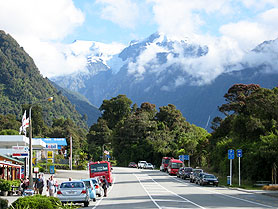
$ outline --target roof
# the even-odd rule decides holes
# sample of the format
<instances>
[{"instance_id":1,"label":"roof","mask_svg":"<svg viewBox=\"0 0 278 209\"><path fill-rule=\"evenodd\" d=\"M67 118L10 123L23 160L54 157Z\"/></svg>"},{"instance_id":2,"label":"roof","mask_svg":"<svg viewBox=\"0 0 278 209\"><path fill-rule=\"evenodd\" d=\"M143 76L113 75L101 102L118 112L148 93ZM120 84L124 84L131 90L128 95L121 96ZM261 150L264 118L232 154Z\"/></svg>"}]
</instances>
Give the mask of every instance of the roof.
<instances>
[{"instance_id":1,"label":"roof","mask_svg":"<svg viewBox=\"0 0 278 209\"><path fill-rule=\"evenodd\" d=\"M24 162L14 158L6 156L6 155L0 153L0 156L9 160L11 160L21 164L24 164Z\"/></svg>"},{"instance_id":2,"label":"roof","mask_svg":"<svg viewBox=\"0 0 278 209\"><path fill-rule=\"evenodd\" d=\"M183 163L183 162L177 159L172 159L169 161L173 162L178 163Z\"/></svg>"},{"instance_id":3,"label":"roof","mask_svg":"<svg viewBox=\"0 0 278 209\"><path fill-rule=\"evenodd\" d=\"M33 138L36 139L40 139L46 143L47 144L57 144L59 146L66 146L67 144L66 138Z\"/></svg>"}]
</instances>

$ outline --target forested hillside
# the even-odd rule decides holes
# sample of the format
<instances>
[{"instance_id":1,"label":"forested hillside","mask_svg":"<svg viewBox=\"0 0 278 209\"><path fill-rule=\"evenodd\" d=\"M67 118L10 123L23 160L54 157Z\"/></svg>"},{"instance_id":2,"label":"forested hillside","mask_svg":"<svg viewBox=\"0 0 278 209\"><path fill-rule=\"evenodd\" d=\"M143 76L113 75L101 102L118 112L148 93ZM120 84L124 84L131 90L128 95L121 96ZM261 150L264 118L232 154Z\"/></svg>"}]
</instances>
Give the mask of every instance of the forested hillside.
<instances>
[{"instance_id":1,"label":"forested hillside","mask_svg":"<svg viewBox=\"0 0 278 209\"><path fill-rule=\"evenodd\" d=\"M34 104L41 101L50 96L54 97L53 103L45 103L41 104L43 117L46 123L50 125L53 118L57 118L61 117L65 118L69 118L80 127L86 128L86 124L81 115L76 110L66 97L63 96L51 83L47 78L43 78L32 59L16 41L8 34L3 31L0 31L0 113L5 115L7 114L11 114L15 115L17 119L21 119L23 110L21 106L28 104Z\"/></svg>"}]
</instances>

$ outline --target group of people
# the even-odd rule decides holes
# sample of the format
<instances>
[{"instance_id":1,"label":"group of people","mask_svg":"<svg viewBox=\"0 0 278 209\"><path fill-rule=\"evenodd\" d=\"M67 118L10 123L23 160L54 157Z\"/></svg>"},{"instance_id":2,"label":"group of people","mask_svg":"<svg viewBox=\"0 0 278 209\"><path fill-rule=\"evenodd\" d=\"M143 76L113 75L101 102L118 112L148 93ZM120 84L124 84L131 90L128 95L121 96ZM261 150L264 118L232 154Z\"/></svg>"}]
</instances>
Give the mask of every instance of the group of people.
<instances>
[{"instance_id":1,"label":"group of people","mask_svg":"<svg viewBox=\"0 0 278 209\"><path fill-rule=\"evenodd\" d=\"M42 194L45 186L45 180L43 176L43 174L39 174L38 177L35 182L33 186L36 194ZM51 175L49 179L46 182L46 191L48 191L49 195L50 196L54 196L54 194L58 185L57 181L54 181L54 179L52 175ZM25 177L24 180L21 181L22 194L24 194L24 192L29 186L29 178Z\"/></svg>"},{"instance_id":2,"label":"group of people","mask_svg":"<svg viewBox=\"0 0 278 209\"><path fill-rule=\"evenodd\" d=\"M58 185L57 181L55 181L53 175L51 175L49 179L46 182L46 190L49 194L49 196L54 196L55 193L57 189ZM45 181L43 175L44 174L39 174L34 184L35 193L38 194L42 194L45 185ZM101 186L103 189L104 193L104 197L108 196L107 195L107 190L109 186L109 184L104 175L100 178ZM21 181L22 195L27 188L28 190L29 184L29 178L25 177L24 180ZM72 178L69 178L69 181L72 181Z\"/></svg>"}]
</instances>

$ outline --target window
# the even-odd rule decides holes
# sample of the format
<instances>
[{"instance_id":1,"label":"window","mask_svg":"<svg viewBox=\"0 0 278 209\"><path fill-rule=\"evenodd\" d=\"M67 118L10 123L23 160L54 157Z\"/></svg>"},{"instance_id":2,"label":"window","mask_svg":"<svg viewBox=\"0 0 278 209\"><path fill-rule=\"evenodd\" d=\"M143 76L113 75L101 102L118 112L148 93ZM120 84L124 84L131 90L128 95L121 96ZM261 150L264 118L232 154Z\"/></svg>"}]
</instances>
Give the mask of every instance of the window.
<instances>
[{"instance_id":1,"label":"window","mask_svg":"<svg viewBox=\"0 0 278 209\"><path fill-rule=\"evenodd\" d=\"M101 163L99 164L92 164L90 168L91 169L91 173L99 172L108 171L108 164L106 163Z\"/></svg>"}]
</instances>

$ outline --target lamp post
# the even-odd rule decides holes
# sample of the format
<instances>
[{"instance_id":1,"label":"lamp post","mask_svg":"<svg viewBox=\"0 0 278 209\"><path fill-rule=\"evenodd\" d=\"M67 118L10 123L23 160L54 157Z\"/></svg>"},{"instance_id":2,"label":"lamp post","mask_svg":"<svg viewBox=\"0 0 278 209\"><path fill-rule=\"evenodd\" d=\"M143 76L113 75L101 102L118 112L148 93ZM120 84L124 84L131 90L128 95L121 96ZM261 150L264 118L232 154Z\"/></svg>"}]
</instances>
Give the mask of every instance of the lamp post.
<instances>
[{"instance_id":1,"label":"lamp post","mask_svg":"<svg viewBox=\"0 0 278 209\"><path fill-rule=\"evenodd\" d=\"M35 103L30 105L29 112L29 187L32 188L33 188L33 179L32 162L32 122L31 118L32 106L33 105L40 103L41 102L37 102ZM49 102L53 100L53 97L50 97L45 100Z\"/></svg>"},{"instance_id":2,"label":"lamp post","mask_svg":"<svg viewBox=\"0 0 278 209\"><path fill-rule=\"evenodd\" d=\"M104 160L104 148L105 144L111 144L111 142L107 143L104 143L102 147L102 160Z\"/></svg>"}]
</instances>

